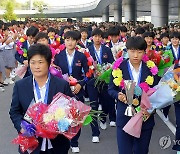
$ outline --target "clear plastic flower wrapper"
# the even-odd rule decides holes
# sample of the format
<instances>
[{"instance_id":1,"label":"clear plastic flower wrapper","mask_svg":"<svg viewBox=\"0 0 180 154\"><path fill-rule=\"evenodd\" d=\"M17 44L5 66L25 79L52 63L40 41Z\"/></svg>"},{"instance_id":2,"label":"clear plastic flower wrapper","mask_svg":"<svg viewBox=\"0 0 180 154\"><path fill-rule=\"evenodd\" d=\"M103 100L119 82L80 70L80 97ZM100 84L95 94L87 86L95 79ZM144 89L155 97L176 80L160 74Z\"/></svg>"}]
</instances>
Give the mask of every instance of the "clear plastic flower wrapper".
<instances>
[{"instance_id":1,"label":"clear plastic flower wrapper","mask_svg":"<svg viewBox=\"0 0 180 154\"><path fill-rule=\"evenodd\" d=\"M156 90L149 98L152 107L147 111L150 113L151 113L156 109L161 109L170 105L180 100L180 81L179 83L180 68L174 69L174 66L175 65L171 66L161 79L158 85L154 87Z\"/></svg>"},{"instance_id":2,"label":"clear plastic flower wrapper","mask_svg":"<svg viewBox=\"0 0 180 154\"><path fill-rule=\"evenodd\" d=\"M41 103L32 103L29 107L25 115L25 120L29 122L31 124L29 125L26 123L22 122L21 125L22 128L25 129L27 128L26 132L30 131L32 126L33 129L35 125L35 131L36 129L34 136L28 136L25 134L19 134L19 136L15 139L13 141L14 144L19 144L22 148L22 152L33 149L33 150L39 145L37 144L36 143L36 147L34 143L38 142L37 138L40 137L44 138L53 139L59 134L63 134L66 138L71 139L77 134L80 128L84 125L88 125L92 120L91 113L90 114L91 108L91 107L75 99L65 95L59 92L53 98L52 102L48 105L45 104L40 102Z\"/></svg>"}]
</instances>

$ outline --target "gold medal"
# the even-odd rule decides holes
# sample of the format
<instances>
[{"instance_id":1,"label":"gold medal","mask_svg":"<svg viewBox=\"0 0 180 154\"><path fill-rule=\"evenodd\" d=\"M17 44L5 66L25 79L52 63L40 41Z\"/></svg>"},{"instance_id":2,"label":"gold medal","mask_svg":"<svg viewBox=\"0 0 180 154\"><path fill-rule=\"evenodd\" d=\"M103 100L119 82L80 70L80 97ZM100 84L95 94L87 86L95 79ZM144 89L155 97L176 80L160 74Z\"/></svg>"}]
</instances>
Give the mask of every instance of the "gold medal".
<instances>
[{"instance_id":1,"label":"gold medal","mask_svg":"<svg viewBox=\"0 0 180 154\"><path fill-rule=\"evenodd\" d=\"M139 101L136 97L134 100L133 98L133 104L134 106L138 106L139 105Z\"/></svg>"}]
</instances>

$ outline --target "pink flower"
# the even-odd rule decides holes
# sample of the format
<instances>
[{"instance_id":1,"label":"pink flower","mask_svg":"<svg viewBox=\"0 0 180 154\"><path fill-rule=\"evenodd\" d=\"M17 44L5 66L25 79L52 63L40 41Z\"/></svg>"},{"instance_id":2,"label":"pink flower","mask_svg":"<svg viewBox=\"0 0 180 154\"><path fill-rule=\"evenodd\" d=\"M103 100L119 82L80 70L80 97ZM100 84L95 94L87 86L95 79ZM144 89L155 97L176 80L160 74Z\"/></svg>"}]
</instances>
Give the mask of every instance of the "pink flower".
<instances>
[{"instance_id":1,"label":"pink flower","mask_svg":"<svg viewBox=\"0 0 180 154\"><path fill-rule=\"evenodd\" d=\"M63 44L59 46L60 51L64 50L65 49L65 45Z\"/></svg>"},{"instance_id":2,"label":"pink flower","mask_svg":"<svg viewBox=\"0 0 180 154\"><path fill-rule=\"evenodd\" d=\"M18 53L21 55L23 55L24 51L23 53L23 50L18 50Z\"/></svg>"},{"instance_id":3,"label":"pink flower","mask_svg":"<svg viewBox=\"0 0 180 154\"><path fill-rule=\"evenodd\" d=\"M145 53L142 59L145 63L150 59L148 57Z\"/></svg>"},{"instance_id":4,"label":"pink flower","mask_svg":"<svg viewBox=\"0 0 180 154\"><path fill-rule=\"evenodd\" d=\"M117 59L113 65L113 69L117 69L119 67L123 60L123 57L119 57L121 58Z\"/></svg>"},{"instance_id":5,"label":"pink flower","mask_svg":"<svg viewBox=\"0 0 180 154\"><path fill-rule=\"evenodd\" d=\"M150 88L148 84L144 82L139 84L140 88L142 88L142 90L144 90L147 94L147 92L149 89Z\"/></svg>"},{"instance_id":6,"label":"pink flower","mask_svg":"<svg viewBox=\"0 0 180 154\"><path fill-rule=\"evenodd\" d=\"M156 75L158 73L158 69L157 66L154 66L154 67L150 69L151 73L154 75Z\"/></svg>"},{"instance_id":7,"label":"pink flower","mask_svg":"<svg viewBox=\"0 0 180 154\"><path fill-rule=\"evenodd\" d=\"M125 89L125 84L123 79L120 84L120 87L123 89Z\"/></svg>"},{"instance_id":8,"label":"pink flower","mask_svg":"<svg viewBox=\"0 0 180 154\"><path fill-rule=\"evenodd\" d=\"M22 42L18 41L16 45L21 48L22 46Z\"/></svg>"}]
</instances>

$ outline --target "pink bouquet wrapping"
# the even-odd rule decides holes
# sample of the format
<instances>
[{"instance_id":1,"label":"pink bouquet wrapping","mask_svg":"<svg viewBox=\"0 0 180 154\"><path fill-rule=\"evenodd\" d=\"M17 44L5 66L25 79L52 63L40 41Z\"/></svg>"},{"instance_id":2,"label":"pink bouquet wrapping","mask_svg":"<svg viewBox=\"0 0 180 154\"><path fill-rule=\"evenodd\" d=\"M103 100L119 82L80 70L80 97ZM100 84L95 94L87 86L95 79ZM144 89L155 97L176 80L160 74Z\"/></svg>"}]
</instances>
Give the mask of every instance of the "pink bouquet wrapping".
<instances>
[{"instance_id":1,"label":"pink bouquet wrapping","mask_svg":"<svg viewBox=\"0 0 180 154\"><path fill-rule=\"evenodd\" d=\"M24 76L27 70L27 66L23 65L19 65L21 66L17 67L15 73L22 79Z\"/></svg>"},{"instance_id":2,"label":"pink bouquet wrapping","mask_svg":"<svg viewBox=\"0 0 180 154\"><path fill-rule=\"evenodd\" d=\"M129 120L127 124L123 127L123 130L130 135L136 137L136 138L140 138L142 126L143 123L143 118L145 118L143 114L143 113L142 109L146 110L150 108L151 108L151 104L149 100L149 97L148 96L152 94L154 91L155 93L155 89L151 89L146 93L144 90L142 94L140 107L137 110L136 108L137 112L136 115ZM148 120L146 119L144 119L144 120Z\"/></svg>"}]
</instances>

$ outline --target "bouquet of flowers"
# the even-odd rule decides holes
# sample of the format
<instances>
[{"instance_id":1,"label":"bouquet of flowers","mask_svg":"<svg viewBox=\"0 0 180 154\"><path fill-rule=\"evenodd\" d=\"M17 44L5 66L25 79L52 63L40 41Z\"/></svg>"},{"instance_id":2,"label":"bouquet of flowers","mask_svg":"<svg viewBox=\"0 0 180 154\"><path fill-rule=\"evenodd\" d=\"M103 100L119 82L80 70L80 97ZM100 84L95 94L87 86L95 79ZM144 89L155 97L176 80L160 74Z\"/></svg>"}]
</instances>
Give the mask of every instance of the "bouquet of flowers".
<instances>
[{"instance_id":1,"label":"bouquet of flowers","mask_svg":"<svg viewBox=\"0 0 180 154\"><path fill-rule=\"evenodd\" d=\"M124 42L119 42L118 45L114 45L111 49L113 56L115 60L121 57L122 56L125 58L127 58L126 55L127 54L126 47Z\"/></svg>"},{"instance_id":2,"label":"bouquet of flowers","mask_svg":"<svg viewBox=\"0 0 180 154\"><path fill-rule=\"evenodd\" d=\"M167 50L159 52L158 52L154 50L150 50L148 51L147 51L143 58L144 61L152 60L157 66L159 71L158 72L158 76L161 76L162 77L165 71L165 69L168 69L172 64L174 59L171 50Z\"/></svg>"},{"instance_id":3,"label":"bouquet of flowers","mask_svg":"<svg viewBox=\"0 0 180 154\"><path fill-rule=\"evenodd\" d=\"M91 108L91 107L86 105L83 103L61 93L57 93L54 97L53 100L50 105L47 105L43 103L34 103L30 105L26 113L26 120L29 119L28 121L29 123L22 121L21 126L25 131L26 132L31 132L29 133L21 134L16 138L13 141L14 144L19 144L21 147L21 149L24 153L27 149L33 151L38 145L38 141L35 137L35 136L44 138L53 139L59 134L62 134L69 139L72 139L78 132L80 128L84 125L88 125L92 120L90 112Z\"/></svg>"},{"instance_id":4,"label":"bouquet of flowers","mask_svg":"<svg viewBox=\"0 0 180 154\"><path fill-rule=\"evenodd\" d=\"M20 65L15 69L15 73L22 79L24 76L27 70L27 66L25 65Z\"/></svg>"},{"instance_id":5,"label":"bouquet of flowers","mask_svg":"<svg viewBox=\"0 0 180 154\"><path fill-rule=\"evenodd\" d=\"M174 70L173 71L174 66L175 65L171 66L161 79L159 83L155 88L157 89L156 92L149 97L151 104L152 108L147 111L150 113L151 113L156 109L161 109L176 102L180 100L180 84L179 79L180 73L180 69L178 68Z\"/></svg>"},{"instance_id":6,"label":"bouquet of flowers","mask_svg":"<svg viewBox=\"0 0 180 154\"><path fill-rule=\"evenodd\" d=\"M112 71L112 64L109 63L105 64L101 64L103 65L97 64L96 67L94 75L96 79L95 85L99 84L100 82L100 85L103 81L104 82L108 84L110 82L110 78Z\"/></svg>"},{"instance_id":7,"label":"bouquet of flowers","mask_svg":"<svg viewBox=\"0 0 180 154\"><path fill-rule=\"evenodd\" d=\"M23 49L23 43L27 40L27 36L24 36L22 37L17 41L16 46L16 50L18 53L19 54L26 58L27 56L27 51L24 47Z\"/></svg>"}]
</instances>

